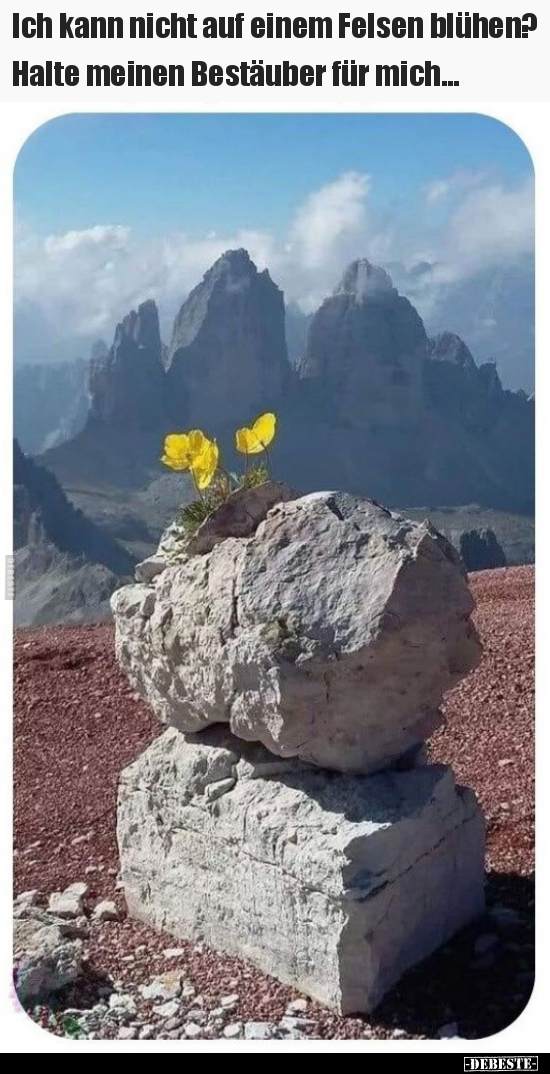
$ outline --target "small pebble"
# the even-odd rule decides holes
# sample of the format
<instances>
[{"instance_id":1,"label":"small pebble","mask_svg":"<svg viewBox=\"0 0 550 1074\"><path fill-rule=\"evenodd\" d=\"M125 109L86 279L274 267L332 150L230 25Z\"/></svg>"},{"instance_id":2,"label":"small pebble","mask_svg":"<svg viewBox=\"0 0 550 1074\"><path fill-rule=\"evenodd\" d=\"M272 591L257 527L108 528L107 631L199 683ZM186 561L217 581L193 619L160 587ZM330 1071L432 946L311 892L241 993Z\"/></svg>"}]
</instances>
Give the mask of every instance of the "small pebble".
<instances>
[{"instance_id":1,"label":"small pebble","mask_svg":"<svg viewBox=\"0 0 550 1074\"><path fill-rule=\"evenodd\" d=\"M240 998L238 994L233 994L222 997L220 1001L220 1006L224 1008L230 1009L238 1004Z\"/></svg>"},{"instance_id":2,"label":"small pebble","mask_svg":"<svg viewBox=\"0 0 550 1074\"><path fill-rule=\"evenodd\" d=\"M178 1013L180 1006L177 999L173 999L161 1004L157 1005L153 1007L153 1012L160 1017L168 1019L173 1017Z\"/></svg>"},{"instance_id":3,"label":"small pebble","mask_svg":"<svg viewBox=\"0 0 550 1074\"><path fill-rule=\"evenodd\" d=\"M242 1037L243 1031L243 1026L242 1022L237 1022L235 1023L231 1023L225 1026L222 1032L224 1037L230 1039L234 1039Z\"/></svg>"},{"instance_id":4,"label":"small pebble","mask_svg":"<svg viewBox=\"0 0 550 1074\"><path fill-rule=\"evenodd\" d=\"M119 1030L117 1035L118 1039L125 1040L136 1039L138 1035L138 1031L135 1027L131 1026L122 1026Z\"/></svg>"},{"instance_id":5,"label":"small pebble","mask_svg":"<svg viewBox=\"0 0 550 1074\"><path fill-rule=\"evenodd\" d=\"M278 1035L277 1026L269 1022L247 1022L244 1026L244 1035L245 1039L254 1040L261 1040L276 1039Z\"/></svg>"},{"instance_id":6,"label":"small pebble","mask_svg":"<svg viewBox=\"0 0 550 1074\"><path fill-rule=\"evenodd\" d=\"M186 1024L182 1032L183 1036L190 1039L194 1039L203 1036L203 1030L201 1026L194 1022Z\"/></svg>"},{"instance_id":7,"label":"small pebble","mask_svg":"<svg viewBox=\"0 0 550 1074\"><path fill-rule=\"evenodd\" d=\"M299 998L288 1004L285 1013L287 1015L298 1015L306 1011L309 1005L308 1000L304 998Z\"/></svg>"},{"instance_id":8,"label":"small pebble","mask_svg":"<svg viewBox=\"0 0 550 1074\"><path fill-rule=\"evenodd\" d=\"M183 1022L181 1015L176 1015L167 1019L164 1028L168 1032L181 1029Z\"/></svg>"},{"instance_id":9,"label":"small pebble","mask_svg":"<svg viewBox=\"0 0 550 1074\"><path fill-rule=\"evenodd\" d=\"M92 912L92 917L94 921L113 921L118 919L119 915L115 902L111 900L102 900L96 904Z\"/></svg>"}]
</instances>

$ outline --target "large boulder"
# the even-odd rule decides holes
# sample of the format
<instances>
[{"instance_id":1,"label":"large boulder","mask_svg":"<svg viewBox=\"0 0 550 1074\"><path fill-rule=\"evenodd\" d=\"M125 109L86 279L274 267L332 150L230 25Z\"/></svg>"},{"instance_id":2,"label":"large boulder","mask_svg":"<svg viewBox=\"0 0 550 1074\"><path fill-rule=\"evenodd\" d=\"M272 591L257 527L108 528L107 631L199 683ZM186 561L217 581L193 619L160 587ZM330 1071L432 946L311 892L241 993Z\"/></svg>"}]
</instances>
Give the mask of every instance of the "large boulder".
<instances>
[{"instance_id":1,"label":"large boulder","mask_svg":"<svg viewBox=\"0 0 550 1074\"><path fill-rule=\"evenodd\" d=\"M118 659L136 689L147 699L161 720L185 732L197 732L214 723L227 723L240 739L261 741L273 753L341 771L367 773L387 768L425 741L441 721L439 707L443 694L477 663L481 647L470 617L474 604L458 553L429 523L410 522L374 502L335 492L318 492L272 508L249 538L226 538L206 554L186 556L181 563L167 567L145 584L128 585L112 595Z\"/></svg>"},{"instance_id":2,"label":"large boulder","mask_svg":"<svg viewBox=\"0 0 550 1074\"><path fill-rule=\"evenodd\" d=\"M241 743L222 727L189 738L169 729L122 773L119 787L117 832L125 897L131 915L175 936L206 943L215 949L252 960L263 970L343 1013L369 1012L408 967L425 958L484 908L484 821L472 791L456 786L450 768L438 764L366 777L329 773L296 761L273 757L261 746Z\"/></svg>"}]
</instances>

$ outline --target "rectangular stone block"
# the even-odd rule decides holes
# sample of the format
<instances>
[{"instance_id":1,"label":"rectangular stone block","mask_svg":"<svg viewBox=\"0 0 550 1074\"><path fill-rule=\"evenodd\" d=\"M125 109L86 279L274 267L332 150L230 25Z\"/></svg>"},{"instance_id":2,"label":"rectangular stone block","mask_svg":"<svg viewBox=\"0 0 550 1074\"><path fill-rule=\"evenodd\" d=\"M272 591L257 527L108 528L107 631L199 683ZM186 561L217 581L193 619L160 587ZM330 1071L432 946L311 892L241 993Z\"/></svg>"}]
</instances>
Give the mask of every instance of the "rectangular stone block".
<instances>
[{"instance_id":1,"label":"rectangular stone block","mask_svg":"<svg viewBox=\"0 0 550 1074\"><path fill-rule=\"evenodd\" d=\"M342 1013L370 1012L406 969L427 957L484 908L484 820L473 793L456 785L450 768L433 764L368 776L348 776L273 757L261 746L242 743L219 726L195 736L184 736L173 728L162 735L121 775L118 805L118 837L123 885L130 914L177 937L200 941L219 951L251 960L261 969Z\"/></svg>"}]
</instances>

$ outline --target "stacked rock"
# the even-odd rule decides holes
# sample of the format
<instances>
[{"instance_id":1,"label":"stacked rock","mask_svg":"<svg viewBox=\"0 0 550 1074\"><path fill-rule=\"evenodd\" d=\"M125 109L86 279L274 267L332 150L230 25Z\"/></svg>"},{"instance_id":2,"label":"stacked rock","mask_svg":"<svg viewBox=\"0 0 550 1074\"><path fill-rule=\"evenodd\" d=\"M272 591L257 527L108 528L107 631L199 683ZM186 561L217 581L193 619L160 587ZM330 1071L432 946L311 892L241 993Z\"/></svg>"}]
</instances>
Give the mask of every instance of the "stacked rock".
<instances>
[{"instance_id":1,"label":"stacked rock","mask_svg":"<svg viewBox=\"0 0 550 1074\"><path fill-rule=\"evenodd\" d=\"M430 524L408 521L374 502L334 491L293 498L291 491L270 484L236 496L175 562L172 534L136 572L144 581L120 589L112 596L118 658L133 685L171 728L122 773L119 790L118 831L122 877L130 914L166 930L251 960L271 974L344 1013L370 1011L405 970L431 953L483 908L484 821L473 793L455 785L450 767L423 763L423 744L441 721L441 696L479 662L481 646L470 618L474 603L459 555Z\"/></svg>"}]
</instances>

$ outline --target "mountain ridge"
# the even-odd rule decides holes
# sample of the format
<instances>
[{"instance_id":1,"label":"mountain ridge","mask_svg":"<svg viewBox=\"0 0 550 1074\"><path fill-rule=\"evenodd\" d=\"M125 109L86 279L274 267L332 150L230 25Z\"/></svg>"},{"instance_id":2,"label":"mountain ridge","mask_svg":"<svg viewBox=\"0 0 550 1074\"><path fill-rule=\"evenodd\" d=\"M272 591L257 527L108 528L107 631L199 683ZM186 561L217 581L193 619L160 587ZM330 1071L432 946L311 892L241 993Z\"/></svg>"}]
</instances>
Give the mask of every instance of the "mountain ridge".
<instances>
[{"instance_id":1,"label":"mountain ridge","mask_svg":"<svg viewBox=\"0 0 550 1074\"><path fill-rule=\"evenodd\" d=\"M287 352L283 295L266 270L260 273L244 249L223 253L189 295L177 314L169 348L161 346L155 303L143 304L119 324L110 353L90 380L92 411L84 430L76 438L45 453L44 460L66 486L110 479L114 488L144 488L162 471L158 461L163 434L199 425L219 439L228 466L238 463L233 446L233 428L251 422L263 408L277 412L280 432L270 454L278 476L306 491L334 486L391 503L461 504L475 502L490 508L531 511L534 497L534 404L524 394L505 391L492 362L478 366L464 342L452 333L442 333L431 342L415 307L398 292L387 273L364 258L350 264L334 291L310 319L305 355L294 365ZM146 343L136 331L145 305L155 331Z\"/></svg>"}]
</instances>

